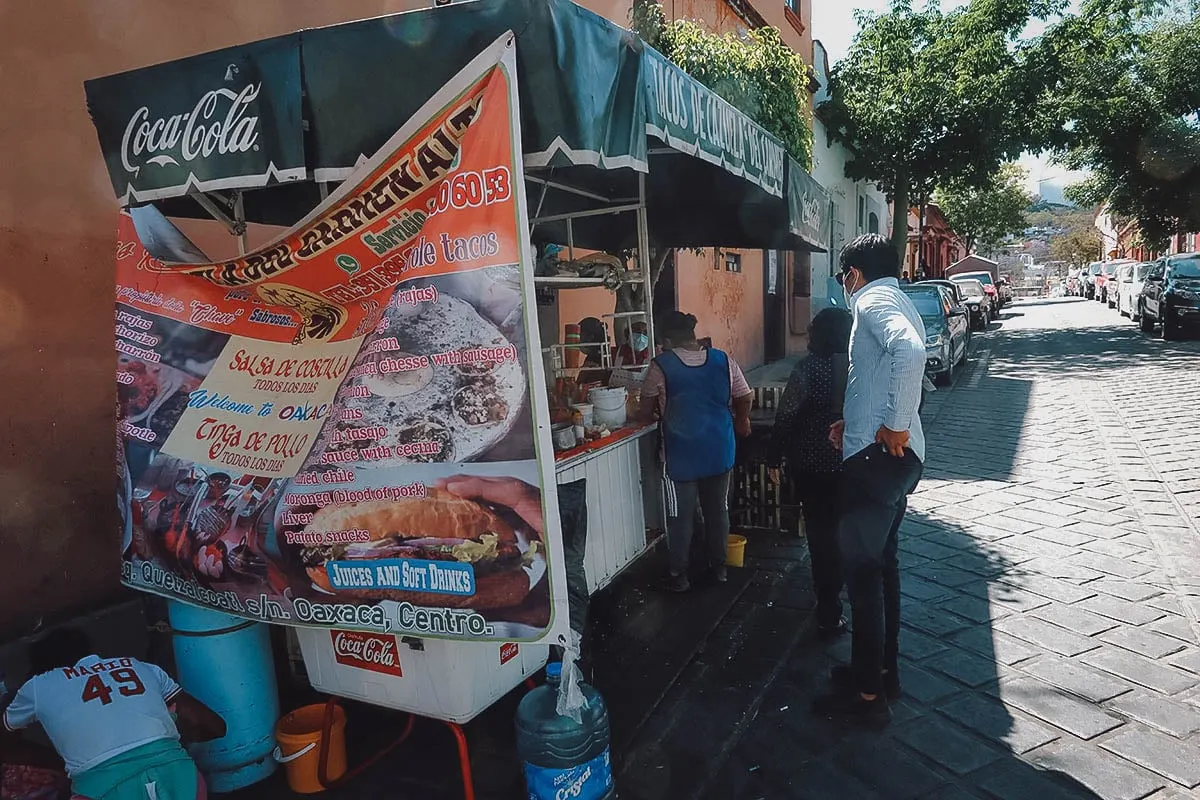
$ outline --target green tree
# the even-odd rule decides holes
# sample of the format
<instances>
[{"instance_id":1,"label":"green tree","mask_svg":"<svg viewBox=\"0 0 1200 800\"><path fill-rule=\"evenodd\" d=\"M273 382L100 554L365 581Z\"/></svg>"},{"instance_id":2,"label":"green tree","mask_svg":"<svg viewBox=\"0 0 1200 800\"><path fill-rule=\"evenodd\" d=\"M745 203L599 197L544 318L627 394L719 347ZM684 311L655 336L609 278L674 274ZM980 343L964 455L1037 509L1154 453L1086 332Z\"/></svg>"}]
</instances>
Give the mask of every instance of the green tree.
<instances>
[{"instance_id":1,"label":"green tree","mask_svg":"<svg viewBox=\"0 0 1200 800\"><path fill-rule=\"evenodd\" d=\"M1172 234L1200 229L1200 52L1200 18L1181 16L1171 7L1165 17L1157 2L1149 10L1132 0L1087 0L1079 14L1051 27L1039 45L1043 67L1056 78L1047 83L1038 115L1056 155L1069 168L1088 170L1088 179L1068 189L1068 197L1081 205L1105 205L1115 213L1136 219L1147 245L1160 248Z\"/></svg>"},{"instance_id":2,"label":"green tree","mask_svg":"<svg viewBox=\"0 0 1200 800\"><path fill-rule=\"evenodd\" d=\"M1026 211L1034 199L1025 188L1027 172L1016 163L1005 163L981 186L960 182L952 182L938 188L934 196L949 225L962 239L969 252L994 250L1007 236L1023 232L1029 224Z\"/></svg>"},{"instance_id":3,"label":"green tree","mask_svg":"<svg viewBox=\"0 0 1200 800\"><path fill-rule=\"evenodd\" d=\"M718 94L781 140L788 153L806 168L810 167L812 148L812 123L809 111L808 71L801 57L784 43L778 29L769 26L751 30L743 36L711 33L696 21L683 19L667 22L661 5L653 0L635 0L630 11L630 28L684 71Z\"/></svg>"},{"instance_id":4,"label":"green tree","mask_svg":"<svg viewBox=\"0 0 1200 800\"><path fill-rule=\"evenodd\" d=\"M830 100L821 110L833 137L845 145L854 157L845 170L848 177L876 182L895 203L892 240L902 252L907 239L906 208L926 202L937 185L984 186L1003 162L1013 159L1036 142L1037 130L1025 122L1023 110L1037 103L1045 71L1028 68L1027 59L1039 51L1016 41L1031 17L1044 17L1057 8L1056 0L973 0L965 7L943 14L935 3L919 11L908 0L896 0L885 14L859 13L859 31L846 58L837 64L831 74Z\"/></svg>"},{"instance_id":5,"label":"green tree","mask_svg":"<svg viewBox=\"0 0 1200 800\"><path fill-rule=\"evenodd\" d=\"M1058 261L1064 261L1075 264L1079 264L1099 260L1102 252L1102 244L1100 232L1094 227L1075 227L1063 235L1052 237L1050 241L1050 259Z\"/></svg>"}]
</instances>

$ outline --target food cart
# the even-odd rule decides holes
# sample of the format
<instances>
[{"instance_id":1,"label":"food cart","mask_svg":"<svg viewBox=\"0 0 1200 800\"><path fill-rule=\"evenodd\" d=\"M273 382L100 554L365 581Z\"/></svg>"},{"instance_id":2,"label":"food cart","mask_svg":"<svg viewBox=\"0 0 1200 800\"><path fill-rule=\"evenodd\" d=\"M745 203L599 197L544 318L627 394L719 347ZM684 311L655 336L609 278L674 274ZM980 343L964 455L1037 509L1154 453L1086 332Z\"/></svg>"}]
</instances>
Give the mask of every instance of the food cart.
<instances>
[{"instance_id":1,"label":"food cart","mask_svg":"<svg viewBox=\"0 0 1200 800\"><path fill-rule=\"evenodd\" d=\"M198 323L240 336L248 319L279 325L269 349L326 345L354 368L326 373L328 402L341 421L375 413L356 399L379 395L379 379L362 371L363 357L408 348L407 304L438 303L425 324L444 352L476 352L481 343L447 331L484 331L522 370L485 363L487 392L512 387L506 404L459 401L480 370L457 366L451 408L468 422L446 423L445 446L458 454L443 468L418 459L396 460L338 519L354 531L371 527L362 503L402 504L401 475L416 475L411 491L456 484L455 467L490 481L501 463L524 460L523 475L540 489L545 531L516 530L513 553L529 576L516 605L459 615L383 592L356 591L358 605L329 605L361 574L336 567L353 557L353 545L313 566L311 548L289 560L278 546L282 531L306 536L325 509L307 487L344 480L336 466L352 433L322 420L311 451L291 453L262 475L234 479L209 467L180 471L167 430L155 447L155 417L172 401L124 410L120 423L127 451L150 446L143 463L125 466L126 584L241 617L295 627L313 685L321 690L456 723L469 720L543 664L549 643L567 641L554 486L535 477L548 465L559 485L586 478L589 521L585 563L589 592L606 584L648 548L663 522L654 429L631 421L552 453L550 396L568 343L546 341L560 326L538 324L534 297L553 309L557 294L578 287L641 285L637 308L653 340L651 251L655 248L721 246L798 250L821 249L829 201L774 137L625 30L566 0L481 0L290 34L87 82L88 102L116 193L130 214L119 252L138 291L118 288L118 351L143 367L121 366L120 383L166 392L154 364L149 306L167 315L159 289L174 280L207 281L221 289ZM503 162L515 185L502 199L525 228L478 272L398 281L332 309L302 286L279 287L269 279L328 244L330 274L350 285L378 272L361 250L337 252L341 223L376 201L374 177L404 166L405 148L433 120L462 140L457 155L441 140L446 162L428 191L465 197L421 216L409 210L371 228L377 263L389 249L383 233L422 243L449 217L486 204L471 201L468 160L487 151L495 164L508 152L469 132L499 99L508 98L514 162ZM238 239L243 257L209 265L166 218L217 219ZM579 250L629 254L632 267L587 274L532 274L548 244L564 247L568 264ZM184 422L196 407L242 413L231 392L220 399L184 377ZM165 558L145 520L150 500L160 529L204 532L193 555L183 534ZM404 387L388 386L391 398L432 390L425 363L406 368ZM291 228L269 247L245 253L250 223ZM342 458L372 459L398 429L379 423L371 446ZM494 550L495 540L475 538L454 547L460 561ZM224 515L251 520L238 541L223 539ZM489 98L456 117L454 105L474 91ZM425 246L410 251L400 272L425 266ZM506 280L520 300L496 301L496 287ZM493 275L497 263L511 270L472 289L473 275ZM435 420L421 424L421 442L442 435ZM223 570L248 583L233 591ZM495 188L483 169L478 191Z\"/></svg>"}]
</instances>

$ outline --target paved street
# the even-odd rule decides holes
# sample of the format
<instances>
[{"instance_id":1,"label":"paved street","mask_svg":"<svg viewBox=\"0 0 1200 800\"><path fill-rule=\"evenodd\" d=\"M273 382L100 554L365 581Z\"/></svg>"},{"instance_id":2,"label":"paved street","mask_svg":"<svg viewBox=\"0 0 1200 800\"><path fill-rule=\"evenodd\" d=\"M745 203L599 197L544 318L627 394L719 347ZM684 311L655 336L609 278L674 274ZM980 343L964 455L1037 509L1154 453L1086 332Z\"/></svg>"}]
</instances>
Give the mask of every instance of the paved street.
<instances>
[{"instance_id":1,"label":"paved street","mask_svg":"<svg viewBox=\"0 0 1200 800\"><path fill-rule=\"evenodd\" d=\"M1067 300L1022 303L1006 311L1004 322L976 339L972 366L926 404L930 462L903 531L903 698L886 733L859 732L814 718L807 709L833 662L848 660L848 639L826 649L811 638L811 588L803 543L786 535L752 532L746 570L733 570L729 584L675 596L653 589L663 564L650 558L596 601L592 609L596 652L594 682L607 699L612 724L614 761L622 800L1174 800L1200 796L1200 477L1191 455L1200 445L1200 342L1166 343L1147 336L1097 303ZM448 735L431 722L385 763L330 797L376 797L421 778L418 797L461 797ZM525 796L512 747L512 719L519 691L467 726L479 796L498 800ZM397 724L386 715L358 720L355 731L392 731ZM358 747L373 753L381 741Z\"/></svg>"},{"instance_id":2,"label":"paved street","mask_svg":"<svg viewBox=\"0 0 1200 800\"><path fill-rule=\"evenodd\" d=\"M690 787L670 797L702 796L711 800L806 798L938 798L1161 800L1200 796L1200 473L1193 458L1200 441L1200 343L1158 342L1095 302L1064 300L1021 303L1008 310L1002 325L977 339L975 362L950 391L938 392L927 405L930 462L902 533L904 615L902 679L906 695L889 730L881 735L850 731L812 718L807 709L832 661L848 659L848 640L826 653L809 638L800 638L757 702L757 715L740 721L723 751L709 754L700 782L664 776L663 785ZM707 734L693 722L660 735L678 741Z\"/></svg>"}]
</instances>

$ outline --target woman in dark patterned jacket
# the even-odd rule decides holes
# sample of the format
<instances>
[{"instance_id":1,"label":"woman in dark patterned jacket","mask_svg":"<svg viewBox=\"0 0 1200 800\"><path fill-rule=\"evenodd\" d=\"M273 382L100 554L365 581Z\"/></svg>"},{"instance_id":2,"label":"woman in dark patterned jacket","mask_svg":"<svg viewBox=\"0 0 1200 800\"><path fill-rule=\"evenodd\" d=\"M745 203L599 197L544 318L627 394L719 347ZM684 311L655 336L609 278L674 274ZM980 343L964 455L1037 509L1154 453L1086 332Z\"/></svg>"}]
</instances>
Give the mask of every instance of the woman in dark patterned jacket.
<instances>
[{"instance_id":1,"label":"woman in dark patterned jacket","mask_svg":"<svg viewBox=\"0 0 1200 800\"><path fill-rule=\"evenodd\" d=\"M801 503L817 601L816 613L819 637L829 640L841 634L846 628L840 595L843 585L837 539L842 454L829 443L829 427L841 418L849 365L848 354L852 317L844 308L826 308L814 318L809 328L809 355L798 363L791 374L777 413L772 438L777 458L774 463L784 462L787 477ZM781 480L777 470L772 470L772 480Z\"/></svg>"}]
</instances>

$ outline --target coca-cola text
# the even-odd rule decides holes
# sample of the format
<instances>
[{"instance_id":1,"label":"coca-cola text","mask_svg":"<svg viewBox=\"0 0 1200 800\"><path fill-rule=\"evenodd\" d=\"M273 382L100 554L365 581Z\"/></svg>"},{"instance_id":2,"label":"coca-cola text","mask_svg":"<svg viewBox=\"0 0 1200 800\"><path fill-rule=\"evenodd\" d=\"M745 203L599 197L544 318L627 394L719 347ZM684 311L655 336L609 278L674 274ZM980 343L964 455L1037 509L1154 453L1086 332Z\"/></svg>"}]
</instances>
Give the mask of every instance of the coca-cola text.
<instances>
[{"instance_id":1,"label":"coca-cola text","mask_svg":"<svg viewBox=\"0 0 1200 800\"><path fill-rule=\"evenodd\" d=\"M354 631L330 630L332 640L335 660L345 666L401 677L402 673L395 636L374 634Z\"/></svg>"},{"instance_id":2,"label":"coca-cola text","mask_svg":"<svg viewBox=\"0 0 1200 800\"><path fill-rule=\"evenodd\" d=\"M122 165L132 175L137 176L144 162L164 167L189 163L199 157L207 158L215 152L223 155L250 151L258 139L258 116L247 115L247 109L260 93L261 83L247 85L238 92L223 87L206 92L189 112L151 120L149 107L142 106L131 117L124 132L121 151Z\"/></svg>"}]
</instances>

